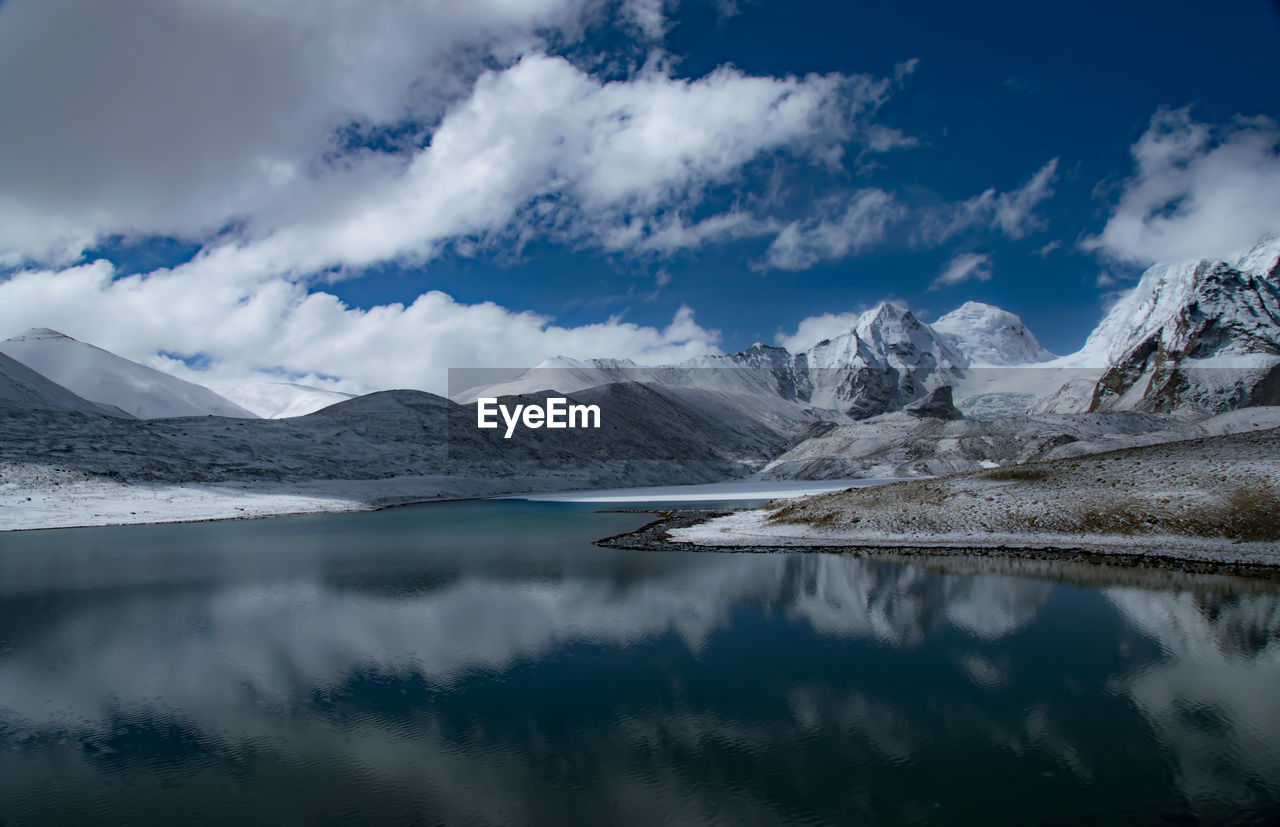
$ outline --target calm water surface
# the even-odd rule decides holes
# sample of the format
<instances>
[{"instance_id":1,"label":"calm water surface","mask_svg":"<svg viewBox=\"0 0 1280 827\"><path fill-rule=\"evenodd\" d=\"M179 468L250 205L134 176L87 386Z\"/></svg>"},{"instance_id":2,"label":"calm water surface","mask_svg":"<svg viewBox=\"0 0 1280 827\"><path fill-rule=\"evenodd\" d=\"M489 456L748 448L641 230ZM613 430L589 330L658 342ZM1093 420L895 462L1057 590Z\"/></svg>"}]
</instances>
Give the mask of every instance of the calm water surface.
<instances>
[{"instance_id":1,"label":"calm water surface","mask_svg":"<svg viewBox=\"0 0 1280 827\"><path fill-rule=\"evenodd\" d=\"M307 824L626 823L1273 823L1280 818L1280 595L1274 583L1013 563L908 565L843 556L620 552L593 547L591 540L641 525L647 516L593 512L600 506L500 501L441 504L380 512L241 522L0 534L0 824L231 823Z\"/></svg>"}]
</instances>

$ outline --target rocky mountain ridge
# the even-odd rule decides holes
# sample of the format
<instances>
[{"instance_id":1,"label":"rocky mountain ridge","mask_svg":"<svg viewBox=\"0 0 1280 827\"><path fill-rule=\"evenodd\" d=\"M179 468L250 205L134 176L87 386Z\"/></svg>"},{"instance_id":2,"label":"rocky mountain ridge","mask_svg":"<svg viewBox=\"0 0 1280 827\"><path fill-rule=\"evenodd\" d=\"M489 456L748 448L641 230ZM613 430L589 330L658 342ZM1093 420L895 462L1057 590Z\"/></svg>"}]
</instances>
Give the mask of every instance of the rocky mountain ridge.
<instances>
[{"instance_id":1,"label":"rocky mountain ridge","mask_svg":"<svg viewBox=\"0 0 1280 827\"><path fill-rule=\"evenodd\" d=\"M1153 265L1107 314L1079 352L1058 358L1042 347L1018 316L990 305L970 301L929 325L904 307L884 301L860 315L848 330L797 353L760 343L738 353L703 357L671 365L641 366L627 360L558 358L515 378L492 384L484 393L524 393L552 388L567 392L619 380L698 388L709 383L719 390L759 399L767 397L804 407L819 418L840 422L863 420L905 408L947 385L953 388L956 407L967 416L989 416L1100 411L1196 412L1207 415L1241 407L1280 404L1280 237L1270 238L1236 258ZM459 401L474 399L482 389L473 389Z\"/></svg>"}]
</instances>

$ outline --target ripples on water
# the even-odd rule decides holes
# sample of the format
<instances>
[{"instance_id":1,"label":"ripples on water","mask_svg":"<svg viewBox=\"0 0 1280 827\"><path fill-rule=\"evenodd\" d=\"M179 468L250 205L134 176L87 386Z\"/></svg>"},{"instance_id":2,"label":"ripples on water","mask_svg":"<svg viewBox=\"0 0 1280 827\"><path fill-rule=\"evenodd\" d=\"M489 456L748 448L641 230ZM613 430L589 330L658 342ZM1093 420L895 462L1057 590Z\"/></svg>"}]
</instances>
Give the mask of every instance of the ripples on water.
<instances>
[{"instance_id":1,"label":"ripples on water","mask_svg":"<svg viewBox=\"0 0 1280 827\"><path fill-rule=\"evenodd\" d=\"M1184 819L1266 824L1280 816L1280 593L1268 582L1014 561L889 562L844 556L621 552L592 547L590 540L641 524L647 517L593 513L589 506L507 501L252 522L0 534L0 823L636 823L1025 823L1048 818L1134 824Z\"/></svg>"}]
</instances>

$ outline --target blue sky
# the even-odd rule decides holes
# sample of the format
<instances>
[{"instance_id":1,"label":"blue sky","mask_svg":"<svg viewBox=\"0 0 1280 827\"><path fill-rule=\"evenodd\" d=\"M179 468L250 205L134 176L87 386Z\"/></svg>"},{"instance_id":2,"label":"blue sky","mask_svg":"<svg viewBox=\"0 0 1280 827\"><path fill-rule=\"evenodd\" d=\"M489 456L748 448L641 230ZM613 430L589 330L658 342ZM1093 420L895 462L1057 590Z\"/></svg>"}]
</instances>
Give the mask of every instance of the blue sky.
<instances>
[{"instance_id":1,"label":"blue sky","mask_svg":"<svg viewBox=\"0 0 1280 827\"><path fill-rule=\"evenodd\" d=\"M107 19L77 0L46 4L8 0L0 10L0 99L22 127L0 172L11 185L0 199L6 326L53 325L180 373L160 352L239 376L268 371L358 380L357 354L429 352L413 370L385 370L365 385L426 384L423 371L612 346L620 356L659 359L783 340L807 317L856 311L884 298L904 302L930 320L972 298L1018 312L1046 346L1059 354L1078 349L1112 297L1155 259L1224 255L1280 228L1276 195L1280 12L1269 2L902 3L542 0L515 14L495 3L460 13L444 4L368 4L365 17L284 2L276 18L232 4L177 15L148 0L132 0ZM422 324L451 329L463 336L511 337L512 347L459 347L405 333ZM432 290L443 295L411 319L393 311ZM203 305L235 330L194 317ZM324 335L354 343L345 352L319 343ZM48 78L18 87L15 76Z\"/></svg>"}]
</instances>

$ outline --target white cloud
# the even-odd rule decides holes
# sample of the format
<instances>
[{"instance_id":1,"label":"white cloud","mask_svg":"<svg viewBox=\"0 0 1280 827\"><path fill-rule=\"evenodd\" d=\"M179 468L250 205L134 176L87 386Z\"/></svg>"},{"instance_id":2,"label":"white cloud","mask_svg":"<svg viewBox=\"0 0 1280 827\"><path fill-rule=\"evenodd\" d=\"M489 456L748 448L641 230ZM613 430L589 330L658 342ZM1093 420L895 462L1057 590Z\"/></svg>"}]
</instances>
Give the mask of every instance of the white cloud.
<instances>
[{"instance_id":1,"label":"white cloud","mask_svg":"<svg viewBox=\"0 0 1280 827\"><path fill-rule=\"evenodd\" d=\"M1188 108L1157 111L1144 135L1131 147L1136 173L1123 183L1120 196L1102 232L1083 241L1082 247L1118 260L1139 264L1209 257L1225 257L1249 248L1266 235L1280 230L1280 125L1267 118L1238 118L1223 126L1213 126L1192 120Z\"/></svg>"},{"instance_id":2,"label":"white cloud","mask_svg":"<svg viewBox=\"0 0 1280 827\"><path fill-rule=\"evenodd\" d=\"M581 358L607 354L646 363L673 361L718 351L719 332L699 327L690 308L682 307L664 329L640 325L617 319L574 327L557 326L547 316L510 310L493 303L463 304L438 291L423 293L411 305L391 304L363 310L349 308L331 294L307 291L302 285L279 278L264 279L228 271L208 272L200 279L173 270L115 279L111 264L102 261L58 271L25 271L0 284L0 334L7 338L33 326L45 326L198 382L215 384L251 380L255 371L283 371L296 376L321 375L342 379L332 388L358 392L403 387L444 392L447 367L527 367L558 354ZM209 371L194 372L155 355L161 351L186 356L202 355L210 362Z\"/></svg>"},{"instance_id":3,"label":"white cloud","mask_svg":"<svg viewBox=\"0 0 1280 827\"><path fill-rule=\"evenodd\" d=\"M837 205L838 213L830 218L817 218L793 222L785 225L767 249L763 267L788 270L803 270L823 261L842 258L884 240L891 225L904 216L905 210L890 194L878 189L870 188L859 191Z\"/></svg>"},{"instance_id":4,"label":"white cloud","mask_svg":"<svg viewBox=\"0 0 1280 827\"><path fill-rule=\"evenodd\" d=\"M900 86L904 85L905 81L913 75L919 66L920 60L918 57L913 57L894 66L893 76L895 85Z\"/></svg>"},{"instance_id":5,"label":"white cloud","mask_svg":"<svg viewBox=\"0 0 1280 827\"><path fill-rule=\"evenodd\" d=\"M203 235L233 220L256 217L308 197L317 177L324 177L324 155L333 150L333 130L351 122L387 124L410 118L433 122L450 102L464 96L486 60L508 62L540 45L542 32L571 37L598 12L596 0L477 0L473 2L372 0L358 4L324 0L183 0L120 0L107 5L89 0L9 0L0 5L0 110L5 113L5 152L0 154L0 251L37 257L72 256L99 235L121 233ZM362 175L386 175L395 165L365 163ZM340 186L320 191L341 198Z\"/></svg>"},{"instance_id":6,"label":"white cloud","mask_svg":"<svg viewBox=\"0 0 1280 827\"><path fill-rule=\"evenodd\" d=\"M560 58L533 53L507 68L480 74L468 96L449 107L425 148L408 158L366 153L320 175L298 173L299 162L257 158L256 181L282 180L289 193L226 191L202 221L226 221L235 216L235 205L255 205L242 219L245 231L220 255L237 255L227 266L250 266L271 274L302 275L333 267L358 267L398 257L431 258L451 241L466 249L495 241L520 243L538 233L617 250L630 235L639 248L668 252L678 246L768 230L733 213L689 229L671 209L696 207L709 187L733 180L750 161L776 151L824 164L838 163L844 143L859 134L859 123L883 101L890 82L861 76L753 77L727 67L692 81L673 78L657 65L626 81L603 83ZM200 223L178 209L166 218L120 218L112 195L110 214L98 225L59 229L63 242L138 226L148 232L194 232ZM0 242L29 255L34 252L17 228ZM26 213L29 199L0 206L0 215ZM55 215L74 223L75 210L65 204ZM144 192L154 183L145 175L137 187ZM37 247L48 247L48 237L35 237Z\"/></svg>"},{"instance_id":7,"label":"white cloud","mask_svg":"<svg viewBox=\"0 0 1280 827\"><path fill-rule=\"evenodd\" d=\"M837 314L828 313L807 317L800 322L795 333L789 334L779 331L774 338L775 344L785 348L792 353L804 352L814 345L824 340L833 338L853 328L859 317L859 312L846 312Z\"/></svg>"},{"instance_id":8,"label":"white cloud","mask_svg":"<svg viewBox=\"0 0 1280 827\"><path fill-rule=\"evenodd\" d=\"M271 272L311 272L338 265L361 266L400 256L433 257L447 243L459 239L520 241L539 233L610 249L637 248L663 251L741 232L755 232L746 216L730 214L693 228L674 223L672 208L688 209L700 203L708 187L734 179L746 164L766 153L784 152L826 163L853 134L857 117L878 105L887 82L831 75L776 79L748 76L727 67L690 82L651 69L631 81L602 83L559 58L533 54L506 70L488 72L478 79L471 97L451 110L433 134L430 146L420 151L400 174L328 202L328 215L311 215L239 249L239 256L262 262Z\"/></svg>"},{"instance_id":9,"label":"white cloud","mask_svg":"<svg viewBox=\"0 0 1280 827\"><path fill-rule=\"evenodd\" d=\"M961 253L952 258L943 268L939 275L932 284L931 289L959 284L969 280L984 282L992 278L991 255L979 253Z\"/></svg>"},{"instance_id":10,"label":"white cloud","mask_svg":"<svg viewBox=\"0 0 1280 827\"><path fill-rule=\"evenodd\" d=\"M875 188L863 189L843 199L831 200L817 210L818 216L785 224L773 241L759 267L764 269L803 270L825 261L843 258L885 241L898 226L910 223L910 234L915 244L927 247L935 246L964 233L984 228L1017 239L1045 224L1034 212L1036 206L1053 194L1052 183L1056 177L1057 159L1053 159L1036 172L1023 186L1001 194L991 189L966 200L933 207L910 207L894 195Z\"/></svg>"},{"instance_id":11,"label":"white cloud","mask_svg":"<svg viewBox=\"0 0 1280 827\"><path fill-rule=\"evenodd\" d=\"M864 154L871 153L883 153L902 148L911 148L919 146L919 139L914 136L910 136L897 129L879 124L873 124L867 127Z\"/></svg>"},{"instance_id":12,"label":"white cloud","mask_svg":"<svg viewBox=\"0 0 1280 827\"><path fill-rule=\"evenodd\" d=\"M993 187L963 202L947 205L921 214L916 233L919 241L925 244L938 244L976 228L988 228L1015 239L1024 237L1034 230L1042 229L1046 224L1034 211L1039 204L1054 194L1052 186L1057 176L1058 158L1045 163L1022 187L1000 194Z\"/></svg>"},{"instance_id":13,"label":"white cloud","mask_svg":"<svg viewBox=\"0 0 1280 827\"><path fill-rule=\"evenodd\" d=\"M693 249L704 245L777 233L781 225L776 221L757 218L746 212L735 209L697 221L687 223L677 210L658 217L647 219L636 217L603 230L598 241L603 250L612 252L621 251L646 252L669 254L682 249Z\"/></svg>"},{"instance_id":14,"label":"white cloud","mask_svg":"<svg viewBox=\"0 0 1280 827\"><path fill-rule=\"evenodd\" d=\"M668 23L666 17L666 6L674 4L668 0L625 0L622 5L621 11L623 19L639 30L647 39L660 41L665 35Z\"/></svg>"}]
</instances>

